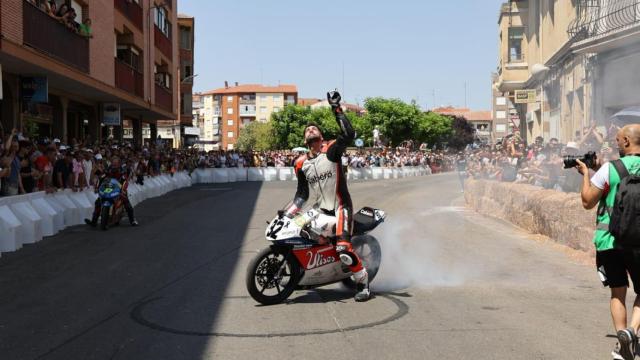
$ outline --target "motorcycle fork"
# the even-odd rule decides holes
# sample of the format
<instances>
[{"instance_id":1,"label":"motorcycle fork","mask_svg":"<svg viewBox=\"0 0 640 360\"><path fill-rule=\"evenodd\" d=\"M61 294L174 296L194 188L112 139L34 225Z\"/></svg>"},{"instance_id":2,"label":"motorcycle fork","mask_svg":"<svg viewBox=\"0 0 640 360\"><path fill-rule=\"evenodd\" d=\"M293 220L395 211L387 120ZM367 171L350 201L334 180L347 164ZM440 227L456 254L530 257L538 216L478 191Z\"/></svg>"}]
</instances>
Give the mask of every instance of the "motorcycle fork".
<instances>
[{"instance_id":1,"label":"motorcycle fork","mask_svg":"<svg viewBox=\"0 0 640 360\"><path fill-rule=\"evenodd\" d=\"M285 269L287 263L293 256L294 261L297 261L297 258L295 257L293 253L293 249L290 248L285 255L283 260L278 270L274 275L274 279L280 279L282 273ZM293 276L293 274L290 275Z\"/></svg>"}]
</instances>

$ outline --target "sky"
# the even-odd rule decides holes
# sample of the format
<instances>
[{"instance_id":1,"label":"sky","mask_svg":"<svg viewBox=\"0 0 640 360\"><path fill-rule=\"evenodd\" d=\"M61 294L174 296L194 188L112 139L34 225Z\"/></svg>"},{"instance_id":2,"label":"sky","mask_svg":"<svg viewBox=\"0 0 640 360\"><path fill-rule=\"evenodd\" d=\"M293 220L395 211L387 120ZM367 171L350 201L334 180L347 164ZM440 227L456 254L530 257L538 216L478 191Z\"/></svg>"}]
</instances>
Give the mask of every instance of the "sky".
<instances>
[{"instance_id":1,"label":"sky","mask_svg":"<svg viewBox=\"0 0 640 360\"><path fill-rule=\"evenodd\" d=\"M466 104L470 109L491 110L491 73L497 68L498 48L498 17L501 0L468 0L446 1L424 0L348 0L343 1L275 0L178 0L179 12L195 17L195 67L194 91L206 91L224 86L224 81L267 85L296 84L301 98L323 98L328 90L338 88L348 103L363 103L365 98L379 96L417 102L423 109L429 109L435 106L464 106L466 85Z\"/></svg>"}]
</instances>

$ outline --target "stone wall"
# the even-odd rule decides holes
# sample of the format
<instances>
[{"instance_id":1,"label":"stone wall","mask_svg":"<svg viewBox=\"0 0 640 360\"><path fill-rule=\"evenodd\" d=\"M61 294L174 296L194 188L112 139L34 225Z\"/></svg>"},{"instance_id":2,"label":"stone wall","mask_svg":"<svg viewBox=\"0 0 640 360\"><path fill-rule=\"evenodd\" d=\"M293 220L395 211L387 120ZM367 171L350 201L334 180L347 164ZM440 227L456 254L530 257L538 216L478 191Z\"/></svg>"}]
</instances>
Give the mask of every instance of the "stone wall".
<instances>
[{"instance_id":1,"label":"stone wall","mask_svg":"<svg viewBox=\"0 0 640 360\"><path fill-rule=\"evenodd\" d=\"M467 205L482 214L505 220L532 233L544 235L563 245L594 254L594 248L592 240L595 229L596 209L587 211L582 207L580 195L576 193L564 193L552 190L547 190L529 185L470 179L465 182L465 200Z\"/></svg>"}]
</instances>

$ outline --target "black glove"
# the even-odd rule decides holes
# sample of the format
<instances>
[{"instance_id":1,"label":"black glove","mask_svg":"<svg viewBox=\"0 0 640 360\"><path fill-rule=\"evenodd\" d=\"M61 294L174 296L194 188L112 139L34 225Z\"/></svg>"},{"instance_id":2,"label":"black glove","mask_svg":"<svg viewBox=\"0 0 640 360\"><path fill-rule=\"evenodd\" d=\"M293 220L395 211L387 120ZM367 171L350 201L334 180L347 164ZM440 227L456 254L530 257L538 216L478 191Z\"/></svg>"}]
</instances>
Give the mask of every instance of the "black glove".
<instances>
[{"instance_id":1,"label":"black glove","mask_svg":"<svg viewBox=\"0 0 640 360\"><path fill-rule=\"evenodd\" d=\"M340 106L341 96L339 92L337 91L332 91L327 93L327 99L333 110L335 111L339 108L341 110Z\"/></svg>"}]
</instances>

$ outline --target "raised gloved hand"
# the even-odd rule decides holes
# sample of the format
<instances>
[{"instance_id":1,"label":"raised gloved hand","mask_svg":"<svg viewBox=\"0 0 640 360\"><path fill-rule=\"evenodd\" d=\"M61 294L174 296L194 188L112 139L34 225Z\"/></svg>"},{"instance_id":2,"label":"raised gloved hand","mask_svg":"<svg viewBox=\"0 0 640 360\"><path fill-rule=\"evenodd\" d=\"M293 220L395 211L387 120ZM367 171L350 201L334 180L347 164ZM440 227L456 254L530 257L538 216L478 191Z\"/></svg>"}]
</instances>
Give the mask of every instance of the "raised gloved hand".
<instances>
[{"instance_id":1,"label":"raised gloved hand","mask_svg":"<svg viewBox=\"0 0 640 360\"><path fill-rule=\"evenodd\" d=\"M332 91L327 93L327 99L333 110L335 111L339 108L341 110L340 106L341 96L339 92L337 91Z\"/></svg>"}]
</instances>

